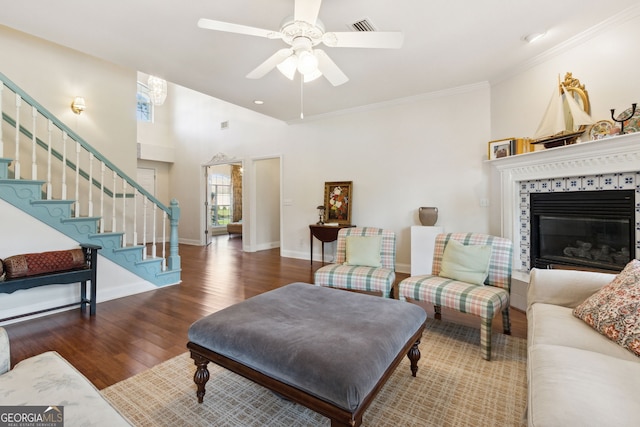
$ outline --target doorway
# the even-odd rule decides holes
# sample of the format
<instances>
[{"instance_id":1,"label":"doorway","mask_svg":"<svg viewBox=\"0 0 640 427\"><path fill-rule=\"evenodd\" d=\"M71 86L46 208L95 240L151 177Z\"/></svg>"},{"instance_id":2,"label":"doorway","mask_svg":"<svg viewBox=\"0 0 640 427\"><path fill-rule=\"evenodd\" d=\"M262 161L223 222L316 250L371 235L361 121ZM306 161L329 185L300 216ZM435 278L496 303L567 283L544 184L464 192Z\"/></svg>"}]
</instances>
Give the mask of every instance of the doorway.
<instances>
[{"instance_id":1,"label":"doorway","mask_svg":"<svg viewBox=\"0 0 640 427\"><path fill-rule=\"evenodd\" d=\"M281 199L281 157L276 157L254 159L252 163L253 174L251 200L252 211L251 216L254 220L252 229L250 251L258 251L281 247L281 224L282 220L281 209L282 204Z\"/></svg>"},{"instance_id":2,"label":"doorway","mask_svg":"<svg viewBox=\"0 0 640 427\"><path fill-rule=\"evenodd\" d=\"M243 168L241 163L227 163L204 166L205 176L205 244L209 245L211 236L226 234L233 230L234 236L242 236L243 213L242 208L243 191L242 187L243 175Z\"/></svg>"}]
</instances>

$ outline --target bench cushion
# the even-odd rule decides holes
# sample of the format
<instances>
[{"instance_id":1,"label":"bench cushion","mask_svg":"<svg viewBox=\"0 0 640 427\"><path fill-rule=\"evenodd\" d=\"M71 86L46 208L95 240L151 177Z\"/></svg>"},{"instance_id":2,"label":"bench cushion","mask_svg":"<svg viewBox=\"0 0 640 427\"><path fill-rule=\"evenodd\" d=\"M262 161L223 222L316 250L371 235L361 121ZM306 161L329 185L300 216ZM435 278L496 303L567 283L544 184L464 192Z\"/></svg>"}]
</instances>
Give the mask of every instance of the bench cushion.
<instances>
[{"instance_id":1,"label":"bench cushion","mask_svg":"<svg viewBox=\"0 0 640 427\"><path fill-rule=\"evenodd\" d=\"M420 307L406 302L311 285L304 283L294 283L251 298L196 321L189 329L189 341L227 357L279 381L295 387L349 411L354 411L372 390L403 347L425 322L427 313Z\"/></svg>"},{"instance_id":2,"label":"bench cushion","mask_svg":"<svg viewBox=\"0 0 640 427\"><path fill-rule=\"evenodd\" d=\"M16 255L6 258L3 262L6 280L21 277L31 276L53 272L64 271L83 268L87 268L84 254L82 249L72 249L68 250L54 251Z\"/></svg>"}]
</instances>

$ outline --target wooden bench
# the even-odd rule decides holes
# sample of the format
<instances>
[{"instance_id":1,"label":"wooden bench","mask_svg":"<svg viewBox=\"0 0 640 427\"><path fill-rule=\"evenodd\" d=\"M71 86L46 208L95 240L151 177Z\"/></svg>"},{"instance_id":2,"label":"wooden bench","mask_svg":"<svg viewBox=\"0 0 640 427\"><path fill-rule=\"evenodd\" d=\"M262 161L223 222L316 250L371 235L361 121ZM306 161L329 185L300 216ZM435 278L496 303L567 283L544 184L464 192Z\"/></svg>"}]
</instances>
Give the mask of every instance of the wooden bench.
<instances>
[{"instance_id":1,"label":"wooden bench","mask_svg":"<svg viewBox=\"0 0 640 427\"><path fill-rule=\"evenodd\" d=\"M97 279L97 262L98 252L101 248L100 246L88 244L80 244L84 257L84 263L81 267L68 270L57 270L38 274L19 277L10 277L0 282L0 293L10 294L18 290L28 289L41 286L61 284L68 284L80 282L80 301L73 303L0 319L0 321L5 321L68 307L80 304L81 313L86 313L86 306L89 305L89 311L91 316L95 315L96 311ZM87 292L87 281L91 282L90 293ZM66 251L54 251L61 253Z\"/></svg>"},{"instance_id":2,"label":"wooden bench","mask_svg":"<svg viewBox=\"0 0 640 427\"><path fill-rule=\"evenodd\" d=\"M194 376L198 401L202 403L205 392L205 385L209 378L208 363L213 362L316 412L329 418L332 426L360 426L363 415L379 391L405 356L409 358L412 376L416 376L420 354L418 347L426 318L425 310L415 304L302 283L293 283L251 298L198 320L190 327L188 348L197 368Z\"/></svg>"}]
</instances>

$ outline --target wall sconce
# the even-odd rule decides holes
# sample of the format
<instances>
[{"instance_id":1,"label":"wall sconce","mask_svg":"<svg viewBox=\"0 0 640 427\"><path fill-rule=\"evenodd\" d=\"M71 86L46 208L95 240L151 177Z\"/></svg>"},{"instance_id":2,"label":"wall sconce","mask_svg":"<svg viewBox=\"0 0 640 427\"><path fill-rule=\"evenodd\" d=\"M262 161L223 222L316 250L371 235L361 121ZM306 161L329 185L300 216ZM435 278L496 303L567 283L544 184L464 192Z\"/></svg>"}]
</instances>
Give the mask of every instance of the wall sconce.
<instances>
[{"instance_id":1,"label":"wall sconce","mask_svg":"<svg viewBox=\"0 0 640 427\"><path fill-rule=\"evenodd\" d=\"M71 107L72 111L76 114L80 115L86 108L86 106L85 101L83 97L76 97L72 102Z\"/></svg>"}]
</instances>

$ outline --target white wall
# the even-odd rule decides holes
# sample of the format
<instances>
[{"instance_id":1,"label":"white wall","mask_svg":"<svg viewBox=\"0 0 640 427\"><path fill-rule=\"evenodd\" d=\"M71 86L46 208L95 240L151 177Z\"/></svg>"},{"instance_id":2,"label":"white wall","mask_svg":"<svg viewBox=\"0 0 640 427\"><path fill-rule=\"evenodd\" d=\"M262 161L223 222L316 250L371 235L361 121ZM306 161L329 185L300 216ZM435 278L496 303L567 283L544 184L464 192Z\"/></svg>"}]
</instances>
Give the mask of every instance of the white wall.
<instances>
[{"instance_id":1,"label":"white wall","mask_svg":"<svg viewBox=\"0 0 640 427\"><path fill-rule=\"evenodd\" d=\"M589 94L592 116L594 120L611 120L610 109L616 109L616 116L636 102L640 104L640 80L637 76L637 71L640 66L640 57L631 53L637 49L637 41L640 37L640 6L614 24L599 31L585 35L579 44L567 43L565 48L556 50L532 62L531 66L519 73L492 85L491 94L491 139L499 139L513 136L520 137L533 136L544 112L559 75L562 80L566 72L572 72L574 77L579 79ZM492 173L492 184L491 231L500 234L500 212L499 207L500 191L496 173Z\"/></svg>"},{"instance_id":2,"label":"white wall","mask_svg":"<svg viewBox=\"0 0 640 427\"><path fill-rule=\"evenodd\" d=\"M134 70L129 70L119 66L8 28L0 25L0 44L2 51L0 58L0 72L23 89L38 102L131 177L135 177L136 161L136 121L135 112L136 74ZM72 101L77 95L85 98L87 109L79 116L72 112L70 106ZM4 96L8 96L7 90Z\"/></svg>"},{"instance_id":3,"label":"white wall","mask_svg":"<svg viewBox=\"0 0 640 427\"><path fill-rule=\"evenodd\" d=\"M589 94L592 116L596 120L606 119L611 120L610 109L615 108L617 114L630 107L631 103L640 101L638 97L640 81L637 76L637 70L640 60L637 55L629 54L637 49L637 41L640 34L640 15L624 20L613 26L607 27L607 31L592 34L580 44L573 46L568 43L566 48L557 50L540 58L529 67L518 74L492 85L491 119L492 123L492 137L496 139L513 136L532 136L536 130L549 101L552 92L557 85L559 75L562 80L566 72L570 72L583 83ZM640 14L640 7L635 11Z\"/></svg>"},{"instance_id":4,"label":"white wall","mask_svg":"<svg viewBox=\"0 0 640 427\"><path fill-rule=\"evenodd\" d=\"M281 254L288 257L309 258L309 240L308 225L316 221L316 207L323 202L324 181L353 180L352 223L392 229L398 236L398 271L409 271L410 256L409 237L410 226L419 224L416 210L421 206L438 206L440 214L439 224L452 231L488 231L488 209L480 207L479 199L489 197L488 168L482 162L489 137L489 85L478 84L338 116L290 125L172 84L173 136L177 158L170 171L171 191L179 200L182 211L180 226L181 241L199 242L202 235L202 191L194 191L202 182L200 169L193 167L205 162L220 151L245 163L245 185L254 181L254 164L248 159L282 157L282 200L288 201L282 208L282 229ZM251 218L253 198L246 196L244 206L246 232L256 225L257 218ZM244 232L245 247L255 248L260 246L255 233ZM222 121L229 121L228 129L219 129ZM245 186L245 195L252 192Z\"/></svg>"},{"instance_id":5,"label":"white wall","mask_svg":"<svg viewBox=\"0 0 640 427\"><path fill-rule=\"evenodd\" d=\"M353 181L352 208L352 223L364 226L374 226L391 229L397 233L397 263L399 271L408 271L410 262L410 226L419 224L417 213L419 206L435 206L439 208L439 224L452 231L488 231L487 209L478 207L480 198L488 197L487 169L481 161L489 135L489 85L480 84L461 89L419 97L409 102L292 126L285 157L284 198L295 202L284 210L285 225L283 254L303 258L308 252L308 224L316 222L316 207L323 202L324 181Z\"/></svg>"}]
</instances>

